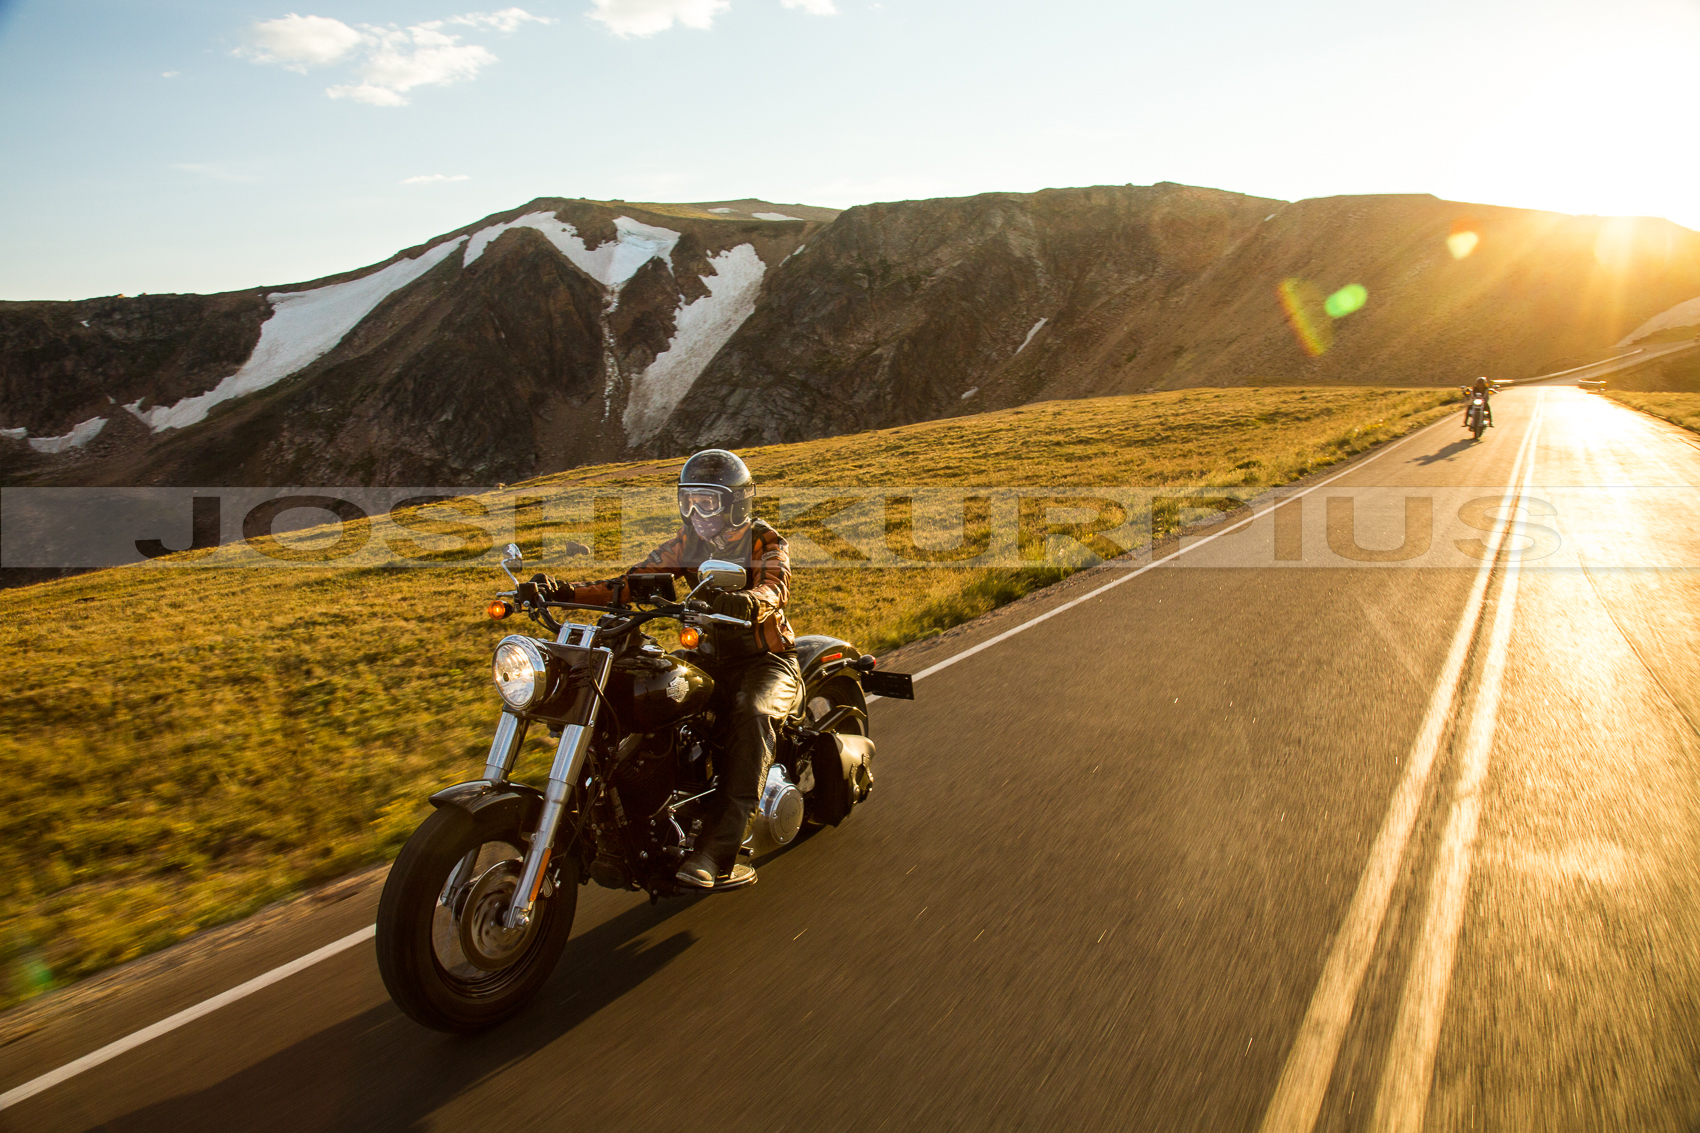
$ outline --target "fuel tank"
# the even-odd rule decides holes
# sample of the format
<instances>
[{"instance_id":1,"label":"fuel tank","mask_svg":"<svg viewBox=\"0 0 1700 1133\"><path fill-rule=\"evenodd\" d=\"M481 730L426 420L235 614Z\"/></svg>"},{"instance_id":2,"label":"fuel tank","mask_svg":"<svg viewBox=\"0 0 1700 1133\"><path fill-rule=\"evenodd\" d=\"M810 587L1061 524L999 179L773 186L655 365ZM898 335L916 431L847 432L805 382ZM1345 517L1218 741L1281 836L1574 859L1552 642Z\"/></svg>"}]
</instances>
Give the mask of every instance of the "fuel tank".
<instances>
[{"instance_id":1,"label":"fuel tank","mask_svg":"<svg viewBox=\"0 0 1700 1133\"><path fill-rule=\"evenodd\" d=\"M608 698L624 727L633 732L653 732L703 710L712 695L714 683L708 673L687 660L647 647L616 659L613 664L607 688Z\"/></svg>"}]
</instances>

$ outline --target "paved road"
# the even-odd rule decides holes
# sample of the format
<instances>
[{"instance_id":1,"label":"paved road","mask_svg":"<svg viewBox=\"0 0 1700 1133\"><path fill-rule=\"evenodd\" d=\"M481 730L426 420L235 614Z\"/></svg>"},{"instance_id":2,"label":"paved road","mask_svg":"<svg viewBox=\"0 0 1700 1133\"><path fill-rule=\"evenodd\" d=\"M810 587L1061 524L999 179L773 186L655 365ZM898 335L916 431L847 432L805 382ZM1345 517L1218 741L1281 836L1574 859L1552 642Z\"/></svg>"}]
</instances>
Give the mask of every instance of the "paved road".
<instances>
[{"instance_id":1,"label":"paved road","mask_svg":"<svg viewBox=\"0 0 1700 1133\"><path fill-rule=\"evenodd\" d=\"M561 1128L643 1130L1326 1129L1693 1129L1700 1120L1700 730L1700 450L1690 435L1573 389L1544 385L1496 397L1498 427L1473 446L1452 420L1418 434L1311 494L924 680L918 702L875 704L879 790L853 820L765 863L753 891L661 905L589 887L562 969L532 1010L472 1041L421 1031L388 1004L367 945L350 950L0 1113L0 1130ZM369 886L322 912L44 1025L0 1049L0 1091L370 922ZM961 651L1113 576L1100 571L917 653L915 668ZM1524 508L1497 566L1482 567L1486 503L1520 492Z\"/></svg>"},{"instance_id":2,"label":"paved road","mask_svg":"<svg viewBox=\"0 0 1700 1133\"><path fill-rule=\"evenodd\" d=\"M1625 353L1603 361L1566 370L1560 372L1562 381L1568 385L1584 380L1609 379L1611 374L1643 365L1655 359L1700 348L1693 339L1674 342L1650 344L1630 350ZM1542 378L1518 379L1522 382L1541 382Z\"/></svg>"}]
</instances>

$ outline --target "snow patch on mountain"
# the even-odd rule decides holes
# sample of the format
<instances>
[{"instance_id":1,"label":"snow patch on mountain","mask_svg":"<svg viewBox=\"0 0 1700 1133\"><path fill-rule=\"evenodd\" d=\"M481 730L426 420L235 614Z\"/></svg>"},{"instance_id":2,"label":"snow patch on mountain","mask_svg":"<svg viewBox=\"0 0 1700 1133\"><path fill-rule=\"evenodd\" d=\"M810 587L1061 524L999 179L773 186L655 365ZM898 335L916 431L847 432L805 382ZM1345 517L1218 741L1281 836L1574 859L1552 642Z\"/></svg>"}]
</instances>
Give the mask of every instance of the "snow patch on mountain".
<instances>
[{"instance_id":1,"label":"snow patch on mountain","mask_svg":"<svg viewBox=\"0 0 1700 1133\"><path fill-rule=\"evenodd\" d=\"M75 425L70 433L55 437L29 438L28 443L33 450L46 454L58 454L68 449L80 447L90 441L100 433L109 420L104 417L96 417ZM27 429L4 429L0 434L10 439L22 439L27 436Z\"/></svg>"},{"instance_id":2,"label":"snow patch on mountain","mask_svg":"<svg viewBox=\"0 0 1700 1133\"><path fill-rule=\"evenodd\" d=\"M1048 320L1047 318L1040 318L1032 327L1027 334L1022 343L1017 349L1015 353L1017 355L1022 352L1035 336L1046 324Z\"/></svg>"},{"instance_id":3,"label":"snow patch on mountain","mask_svg":"<svg viewBox=\"0 0 1700 1133\"><path fill-rule=\"evenodd\" d=\"M1672 328L1700 325L1700 297L1696 297L1672 307L1648 320L1633 332L1617 343L1618 347L1626 346L1661 330Z\"/></svg>"},{"instance_id":4,"label":"snow patch on mountain","mask_svg":"<svg viewBox=\"0 0 1700 1133\"><path fill-rule=\"evenodd\" d=\"M278 292L266 296L274 311L262 326L259 340L243 366L205 393L188 397L169 406L155 406L142 411L140 400L123 406L156 432L169 428L181 428L203 421L215 405L262 390L297 372L330 351L385 298L419 278L463 244L465 236L432 247L414 259L401 259L378 271L357 279L300 292Z\"/></svg>"},{"instance_id":5,"label":"snow patch on mountain","mask_svg":"<svg viewBox=\"0 0 1700 1133\"><path fill-rule=\"evenodd\" d=\"M623 418L628 443L640 443L655 435L713 358L754 310L766 267L751 244L743 244L711 257L715 275L701 277L711 293L690 303L681 303L675 315L676 333L667 350L658 355L648 367L632 381Z\"/></svg>"},{"instance_id":6,"label":"snow patch on mountain","mask_svg":"<svg viewBox=\"0 0 1700 1133\"><path fill-rule=\"evenodd\" d=\"M681 236L677 231L644 224L623 215L615 219L617 239L599 244L595 249L589 249L574 227L548 212L536 212L480 230L467 243L462 265L469 265L477 260L492 241L509 229L530 228L540 232L569 260L605 287L618 289L652 258L668 259Z\"/></svg>"},{"instance_id":7,"label":"snow patch on mountain","mask_svg":"<svg viewBox=\"0 0 1700 1133\"><path fill-rule=\"evenodd\" d=\"M771 221L802 221L803 219L776 212L758 212L750 214L756 219Z\"/></svg>"}]
</instances>

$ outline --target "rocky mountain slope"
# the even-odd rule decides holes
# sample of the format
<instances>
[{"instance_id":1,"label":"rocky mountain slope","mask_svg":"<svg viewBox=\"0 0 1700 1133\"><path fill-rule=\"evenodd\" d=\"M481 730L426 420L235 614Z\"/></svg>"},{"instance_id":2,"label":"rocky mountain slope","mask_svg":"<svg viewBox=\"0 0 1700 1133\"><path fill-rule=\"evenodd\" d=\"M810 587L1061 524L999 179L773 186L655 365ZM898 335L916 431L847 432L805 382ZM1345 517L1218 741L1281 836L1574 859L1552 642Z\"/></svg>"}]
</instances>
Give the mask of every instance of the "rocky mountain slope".
<instances>
[{"instance_id":1,"label":"rocky mountain slope","mask_svg":"<svg viewBox=\"0 0 1700 1133\"><path fill-rule=\"evenodd\" d=\"M1662 220L1620 220L1451 203L1428 196L1366 196L1280 202L1172 185L1012 194L851 208L770 279L762 303L685 396L653 447L680 452L702 443L750 444L883 426L1040 400L1205 385L1334 384L1447 385L1477 376L1526 377L1602 355L1642 321L1700 293L1700 235Z\"/></svg>"},{"instance_id":2,"label":"rocky mountain slope","mask_svg":"<svg viewBox=\"0 0 1700 1133\"><path fill-rule=\"evenodd\" d=\"M301 285L221 295L116 297L67 303L0 303L0 473L10 482L197 484L491 483L619 455L658 427L697 374L754 307L764 277L821 225L818 220L756 219L748 211L543 199L448 234L374 267Z\"/></svg>"},{"instance_id":3,"label":"rocky mountain slope","mask_svg":"<svg viewBox=\"0 0 1700 1133\"><path fill-rule=\"evenodd\" d=\"M1327 198L1291 203L1162 183L879 204L844 211L744 200L672 206L543 198L437 238L373 267L303 284L218 295L114 297L67 303L0 303L0 479L12 484L489 484L609 459L813 437L1068 397L1187 386L1315 383L1454 384L1476 376L1524 377L1603 353L1663 312L1700 296L1700 235L1662 221L1577 217L1401 196Z\"/></svg>"}]
</instances>

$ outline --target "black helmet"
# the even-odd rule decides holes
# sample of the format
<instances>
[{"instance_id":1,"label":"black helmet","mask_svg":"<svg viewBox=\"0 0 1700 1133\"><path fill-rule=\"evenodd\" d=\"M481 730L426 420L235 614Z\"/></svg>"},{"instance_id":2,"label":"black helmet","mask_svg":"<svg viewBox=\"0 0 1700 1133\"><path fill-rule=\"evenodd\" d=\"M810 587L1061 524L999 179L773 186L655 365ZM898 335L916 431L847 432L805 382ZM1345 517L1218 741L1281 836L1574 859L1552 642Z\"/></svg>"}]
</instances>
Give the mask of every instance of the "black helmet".
<instances>
[{"instance_id":1,"label":"black helmet","mask_svg":"<svg viewBox=\"0 0 1700 1133\"><path fill-rule=\"evenodd\" d=\"M755 495L753 479L746 465L736 454L722 449L710 449L695 453L682 467L679 479L678 502L681 517L688 520L693 512L706 516L725 513L730 527L740 527L750 520Z\"/></svg>"}]
</instances>

